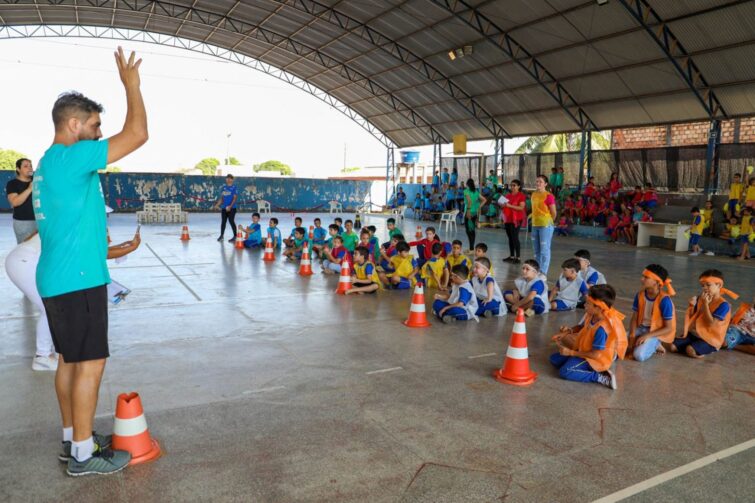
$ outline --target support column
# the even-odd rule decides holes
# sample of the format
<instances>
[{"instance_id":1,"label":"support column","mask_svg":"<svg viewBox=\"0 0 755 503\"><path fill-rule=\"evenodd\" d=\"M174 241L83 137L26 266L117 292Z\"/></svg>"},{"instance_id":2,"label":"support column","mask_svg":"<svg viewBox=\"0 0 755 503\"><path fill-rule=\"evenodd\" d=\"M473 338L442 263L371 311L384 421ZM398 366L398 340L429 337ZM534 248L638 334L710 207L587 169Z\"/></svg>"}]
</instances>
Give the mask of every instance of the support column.
<instances>
[{"instance_id":1,"label":"support column","mask_svg":"<svg viewBox=\"0 0 755 503\"><path fill-rule=\"evenodd\" d=\"M395 192L395 156L394 147L387 147L386 170L386 194L385 201L387 206L389 201L391 195ZM391 185L392 183L392 187L388 187Z\"/></svg>"},{"instance_id":2,"label":"support column","mask_svg":"<svg viewBox=\"0 0 755 503\"><path fill-rule=\"evenodd\" d=\"M580 156L579 163L579 189L580 193L585 183L585 171L587 163L587 131L583 130L581 133Z\"/></svg>"},{"instance_id":3,"label":"support column","mask_svg":"<svg viewBox=\"0 0 755 503\"><path fill-rule=\"evenodd\" d=\"M705 179L704 190L706 197L717 191L718 187L718 168L719 150L721 127L721 123L718 119L711 121L708 138L708 144L706 154Z\"/></svg>"},{"instance_id":4,"label":"support column","mask_svg":"<svg viewBox=\"0 0 755 503\"><path fill-rule=\"evenodd\" d=\"M592 174L591 168L592 154L592 131L588 129L587 134L587 142L586 146L587 152L586 164L587 174L588 181Z\"/></svg>"}]
</instances>

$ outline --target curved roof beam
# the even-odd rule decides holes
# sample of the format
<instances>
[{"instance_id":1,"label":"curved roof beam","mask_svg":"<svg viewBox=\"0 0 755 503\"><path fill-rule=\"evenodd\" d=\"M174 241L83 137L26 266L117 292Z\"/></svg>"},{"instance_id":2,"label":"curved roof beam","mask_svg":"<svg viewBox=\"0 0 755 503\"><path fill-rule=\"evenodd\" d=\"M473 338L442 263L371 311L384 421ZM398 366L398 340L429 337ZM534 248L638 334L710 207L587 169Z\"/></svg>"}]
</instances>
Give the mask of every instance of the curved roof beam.
<instances>
[{"instance_id":1,"label":"curved roof beam","mask_svg":"<svg viewBox=\"0 0 755 503\"><path fill-rule=\"evenodd\" d=\"M699 69L681 43L668 26L645 0L617 0L628 12L645 30L661 49L684 81L700 102L711 120L721 117L727 117L727 113Z\"/></svg>"},{"instance_id":2,"label":"curved roof beam","mask_svg":"<svg viewBox=\"0 0 755 503\"><path fill-rule=\"evenodd\" d=\"M429 143L448 143L449 141L426 120L399 97L352 66L324 53L318 49L271 30L222 14L196 8L192 5L179 5L168 1L158 0L143 0L139 2L132 2L112 0L98 0L87 4L87 10L101 10L109 13L122 12L137 12L153 18L165 18L173 20L181 20L181 27L185 24L193 24L258 40L312 61L321 66L362 87L376 97L383 99L398 113L410 122L427 137ZM0 2L14 6L23 5L37 6L37 0L3 0ZM45 8L58 8L64 10L74 10L74 5L51 3Z\"/></svg>"},{"instance_id":3,"label":"curved roof beam","mask_svg":"<svg viewBox=\"0 0 755 503\"><path fill-rule=\"evenodd\" d=\"M463 0L430 0L434 3L446 9L459 19L480 33L490 42L501 50L528 74L558 103L561 108L581 130L600 130L571 95L547 69L530 53L486 16Z\"/></svg>"},{"instance_id":4,"label":"curved roof beam","mask_svg":"<svg viewBox=\"0 0 755 503\"><path fill-rule=\"evenodd\" d=\"M245 66L276 78L294 86L320 100L342 113L369 133L385 146L391 148L396 146L386 134L353 109L326 92L290 73L240 53L202 42L198 42L180 37L139 30L77 25L22 25L10 26L0 26L0 39L35 38L91 38L132 41L178 48L211 56Z\"/></svg>"},{"instance_id":5,"label":"curved roof beam","mask_svg":"<svg viewBox=\"0 0 755 503\"><path fill-rule=\"evenodd\" d=\"M275 3L310 14L315 19L322 20L337 26L345 31L338 38L351 34L359 37L371 43L381 50L399 60L403 65L397 66L408 66L429 80L452 98L449 102L457 102L474 117L490 132L493 137L510 136L491 114L484 109L476 100L445 74L405 46L388 37L379 31L352 17L322 3L314 0L269 0Z\"/></svg>"}]
</instances>

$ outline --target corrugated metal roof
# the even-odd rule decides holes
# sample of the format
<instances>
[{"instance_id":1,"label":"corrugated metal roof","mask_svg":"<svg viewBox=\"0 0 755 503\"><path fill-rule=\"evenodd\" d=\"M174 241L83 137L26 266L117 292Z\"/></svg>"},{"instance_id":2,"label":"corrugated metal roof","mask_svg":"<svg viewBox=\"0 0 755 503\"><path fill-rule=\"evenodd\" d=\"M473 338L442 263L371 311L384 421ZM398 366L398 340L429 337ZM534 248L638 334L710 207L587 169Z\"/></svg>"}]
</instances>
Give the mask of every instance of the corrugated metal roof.
<instances>
[{"instance_id":1,"label":"corrugated metal roof","mask_svg":"<svg viewBox=\"0 0 755 503\"><path fill-rule=\"evenodd\" d=\"M0 27L20 25L84 25L145 30L208 43L237 52L282 69L330 94L378 128L399 147L431 143L463 132L472 140L504 136L576 131L581 127L573 116L580 107L598 129L709 119L707 110L648 31L628 11L637 0L610 0L600 7L595 0L248 0L94 1L0 0ZM648 2L687 51L729 116L755 115L755 0L638 0ZM448 51L471 45L474 53L451 61ZM505 31L525 68L513 59L499 30ZM540 78L534 78L528 53L539 62ZM569 95L574 99L564 107L553 95ZM470 23L478 12L486 21L480 24Z\"/></svg>"}]
</instances>

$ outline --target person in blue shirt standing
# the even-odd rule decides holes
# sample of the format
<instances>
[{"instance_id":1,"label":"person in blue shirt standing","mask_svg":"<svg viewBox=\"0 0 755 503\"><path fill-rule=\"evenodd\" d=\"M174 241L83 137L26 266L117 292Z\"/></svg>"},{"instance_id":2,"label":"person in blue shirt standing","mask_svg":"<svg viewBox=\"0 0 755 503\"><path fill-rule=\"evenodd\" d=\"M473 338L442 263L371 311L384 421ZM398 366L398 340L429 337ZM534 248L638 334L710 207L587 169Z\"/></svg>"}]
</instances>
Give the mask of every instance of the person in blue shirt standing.
<instances>
[{"instance_id":1,"label":"person in blue shirt standing","mask_svg":"<svg viewBox=\"0 0 755 503\"><path fill-rule=\"evenodd\" d=\"M114 473L126 467L131 459L129 452L110 450L111 436L93 435L93 423L102 376L109 353L108 340L108 302L107 285L110 281L106 259L108 251L104 196L97 171L135 151L148 140L146 112L140 89L139 65L133 52L127 60L120 46L115 56L120 78L125 88L128 109L123 129L111 138L101 141L101 105L77 92L67 92L58 97L52 111L55 133L53 143L43 155L32 183L32 199L41 242L41 251L36 276L37 288L44 305L55 349L59 356L55 382L62 420L62 451L57 457L67 463L67 473L72 476Z\"/></svg>"},{"instance_id":2,"label":"person in blue shirt standing","mask_svg":"<svg viewBox=\"0 0 755 503\"><path fill-rule=\"evenodd\" d=\"M237 210L236 206L237 198L237 188L234 183L234 177L231 173L226 176L225 184L222 189L218 200L213 207L214 211L221 207L221 233L217 241L220 242L223 240L226 226L226 221L230 223L232 236L227 242L234 242L235 238L234 234L236 233L235 215Z\"/></svg>"}]
</instances>

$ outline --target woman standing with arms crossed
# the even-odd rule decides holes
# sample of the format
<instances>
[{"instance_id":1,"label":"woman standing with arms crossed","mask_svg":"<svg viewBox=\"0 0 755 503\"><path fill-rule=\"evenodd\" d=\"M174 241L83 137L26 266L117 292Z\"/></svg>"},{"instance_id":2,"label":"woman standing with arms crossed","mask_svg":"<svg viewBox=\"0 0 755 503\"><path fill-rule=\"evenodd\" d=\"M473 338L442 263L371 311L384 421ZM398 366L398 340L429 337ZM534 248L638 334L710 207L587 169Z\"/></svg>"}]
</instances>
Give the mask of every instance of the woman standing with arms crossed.
<instances>
[{"instance_id":1,"label":"woman standing with arms crossed","mask_svg":"<svg viewBox=\"0 0 755 503\"><path fill-rule=\"evenodd\" d=\"M542 273L547 275L550 261L551 251L551 245L554 229L554 221L556 217L556 206L555 197L551 193L547 191L548 183L547 178L543 175L539 175L536 180L536 189L531 195L532 221L532 232L533 250L535 258L540 265L540 269Z\"/></svg>"},{"instance_id":2,"label":"woman standing with arms crossed","mask_svg":"<svg viewBox=\"0 0 755 503\"><path fill-rule=\"evenodd\" d=\"M469 243L469 253L473 253L476 239L476 228L479 211L481 206L487 202L486 198L480 194L475 185L474 180L470 178L466 183L466 188L464 191L464 196L465 206L464 210L465 222L465 228Z\"/></svg>"},{"instance_id":3,"label":"woman standing with arms crossed","mask_svg":"<svg viewBox=\"0 0 755 503\"><path fill-rule=\"evenodd\" d=\"M508 200L507 204L502 205L504 221L504 226L508 241L510 252L510 256L502 261L516 264L520 263L521 246L519 239L519 231L521 226L526 225L526 195L520 191L521 187L521 183L517 178L509 183L510 193L505 196Z\"/></svg>"}]
</instances>

